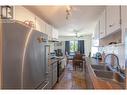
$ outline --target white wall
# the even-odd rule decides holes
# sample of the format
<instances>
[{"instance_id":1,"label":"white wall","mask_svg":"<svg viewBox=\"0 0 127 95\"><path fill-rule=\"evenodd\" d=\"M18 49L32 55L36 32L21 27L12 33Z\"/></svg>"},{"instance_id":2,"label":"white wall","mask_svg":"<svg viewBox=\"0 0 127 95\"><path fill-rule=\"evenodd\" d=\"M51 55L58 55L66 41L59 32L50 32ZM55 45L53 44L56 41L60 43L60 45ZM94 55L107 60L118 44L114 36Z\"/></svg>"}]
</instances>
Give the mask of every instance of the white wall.
<instances>
[{"instance_id":1,"label":"white wall","mask_svg":"<svg viewBox=\"0 0 127 95\"><path fill-rule=\"evenodd\" d=\"M87 57L89 54L90 51L91 53L91 47L92 35L87 35L85 36L80 38L79 40L84 40L85 49L85 53ZM75 39L75 37L69 36L60 36L59 39L61 41L70 41ZM63 48L65 48L64 46Z\"/></svg>"}]
</instances>

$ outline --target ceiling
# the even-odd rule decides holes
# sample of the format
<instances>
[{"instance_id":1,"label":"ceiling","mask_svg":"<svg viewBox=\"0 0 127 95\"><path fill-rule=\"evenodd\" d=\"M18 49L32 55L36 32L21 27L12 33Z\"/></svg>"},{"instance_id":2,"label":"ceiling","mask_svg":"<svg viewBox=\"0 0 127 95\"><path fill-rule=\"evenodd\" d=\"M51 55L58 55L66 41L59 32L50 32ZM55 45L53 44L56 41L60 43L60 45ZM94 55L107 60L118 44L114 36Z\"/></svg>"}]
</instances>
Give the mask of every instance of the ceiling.
<instances>
[{"instance_id":1,"label":"ceiling","mask_svg":"<svg viewBox=\"0 0 127 95\"><path fill-rule=\"evenodd\" d=\"M44 6L23 6L25 7L29 10L34 13L38 16L43 19L47 22L52 25L59 30L59 36L74 36L75 34L74 30L78 31L78 34L81 35L87 35L92 34L92 33L94 30L96 22L101 13L105 7L103 6L84 6L86 5L82 6L71 6L72 10L71 8L71 15L70 13L69 17L67 21L66 16L67 13L66 12L67 6L46 6L42 5Z\"/></svg>"}]
</instances>

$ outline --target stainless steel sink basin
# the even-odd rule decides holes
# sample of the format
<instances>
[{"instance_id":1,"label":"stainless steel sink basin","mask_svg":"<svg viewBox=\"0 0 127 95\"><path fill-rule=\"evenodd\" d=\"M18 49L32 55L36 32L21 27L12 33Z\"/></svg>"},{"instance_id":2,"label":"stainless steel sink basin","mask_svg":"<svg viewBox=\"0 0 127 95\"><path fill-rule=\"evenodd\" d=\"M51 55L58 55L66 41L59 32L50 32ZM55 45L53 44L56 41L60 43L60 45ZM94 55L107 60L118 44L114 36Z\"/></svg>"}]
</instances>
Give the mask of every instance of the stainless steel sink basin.
<instances>
[{"instance_id":1,"label":"stainless steel sink basin","mask_svg":"<svg viewBox=\"0 0 127 95\"><path fill-rule=\"evenodd\" d=\"M105 65L91 65L92 68L96 70L99 70L110 71L109 67Z\"/></svg>"},{"instance_id":2,"label":"stainless steel sink basin","mask_svg":"<svg viewBox=\"0 0 127 95\"><path fill-rule=\"evenodd\" d=\"M125 78L123 77L118 73L110 71L98 70L94 70L96 76L103 79L104 77L105 80L109 80L107 79L111 80L116 81L120 83L124 83L125 82Z\"/></svg>"},{"instance_id":3,"label":"stainless steel sink basin","mask_svg":"<svg viewBox=\"0 0 127 95\"><path fill-rule=\"evenodd\" d=\"M106 71L94 70L95 73L97 77L104 78L113 79L113 72L111 71Z\"/></svg>"},{"instance_id":4,"label":"stainless steel sink basin","mask_svg":"<svg viewBox=\"0 0 127 95\"><path fill-rule=\"evenodd\" d=\"M117 81L123 83L125 82L125 78L121 75L118 73L114 73L113 75L114 77L113 78Z\"/></svg>"}]
</instances>

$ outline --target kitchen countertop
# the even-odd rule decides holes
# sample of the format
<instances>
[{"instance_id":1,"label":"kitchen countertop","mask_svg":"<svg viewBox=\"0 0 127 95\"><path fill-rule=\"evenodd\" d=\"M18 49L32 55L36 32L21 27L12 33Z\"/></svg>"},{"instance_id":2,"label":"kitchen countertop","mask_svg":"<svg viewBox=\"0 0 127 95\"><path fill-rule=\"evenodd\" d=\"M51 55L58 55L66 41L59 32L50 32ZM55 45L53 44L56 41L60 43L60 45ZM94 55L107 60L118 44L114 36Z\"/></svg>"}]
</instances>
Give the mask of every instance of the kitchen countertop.
<instances>
[{"instance_id":1,"label":"kitchen countertop","mask_svg":"<svg viewBox=\"0 0 127 95\"><path fill-rule=\"evenodd\" d=\"M49 59L49 63L50 65L60 60L64 59L64 57L56 57L58 58Z\"/></svg>"},{"instance_id":2,"label":"kitchen countertop","mask_svg":"<svg viewBox=\"0 0 127 95\"><path fill-rule=\"evenodd\" d=\"M99 64L97 65L102 64L104 63L101 63L101 60L93 59L95 58L90 58L86 57L85 60L86 58L86 64L89 75L93 85L94 90L95 89L122 89L122 87L115 82L111 81L110 82L108 81L102 80L102 79L97 77L94 72L91 66L91 64L97 64L95 65Z\"/></svg>"}]
</instances>

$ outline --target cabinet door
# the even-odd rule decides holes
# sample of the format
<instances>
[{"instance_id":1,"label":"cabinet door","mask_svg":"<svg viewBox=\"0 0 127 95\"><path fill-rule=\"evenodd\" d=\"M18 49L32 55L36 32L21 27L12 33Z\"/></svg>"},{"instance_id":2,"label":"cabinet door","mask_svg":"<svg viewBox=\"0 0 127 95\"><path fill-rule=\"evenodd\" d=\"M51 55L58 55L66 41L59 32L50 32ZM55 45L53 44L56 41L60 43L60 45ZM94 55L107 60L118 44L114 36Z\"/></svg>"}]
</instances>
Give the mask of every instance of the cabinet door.
<instances>
[{"instance_id":1,"label":"cabinet door","mask_svg":"<svg viewBox=\"0 0 127 95\"><path fill-rule=\"evenodd\" d=\"M49 35L48 34L48 25L49 24L45 23L45 34Z\"/></svg>"},{"instance_id":2,"label":"cabinet door","mask_svg":"<svg viewBox=\"0 0 127 95\"><path fill-rule=\"evenodd\" d=\"M52 34L52 39L54 40L58 40L58 29L57 31L54 27L53 29Z\"/></svg>"},{"instance_id":3,"label":"cabinet door","mask_svg":"<svg viewBox=\"0 0 127 95\"><path fill-rule=\"evenodd\" d=\"M109 6L107 7L106 8L106 27L107 35L108 35L118 30L119 28L120 30L120 6Z\"/></svg>"},{"instance_id":4,"label":"cabinet door","mask_svg":"<svg viewBox=\"0 0 127 95\"><path fill-rule=\"evenodd\" d=\"M121 16L122 24L127 24L127 6L121 6Z\"/></svg>"},{"instance_id":5,"label":"cabinet door","mask_svg":"<svg viewBox=\"0 0 127 95\"><path fill-rule=\"evenodd\" d=\"M53 26L49 25L49 39L52 40L52 27Z\"/></svg>"},{"instance_id":6,"label":"cabinet door","mask_svg":"<svg viewBox=\"0 0 127 95\"><path fill-rule=\"evenodd\" d=\"M105 9L104 12L102 12L100 19L100 38L102 38L106 35L105 30L106 29L105 26Z\"/></svg>"},{"instance_id":7,"label":"cabinet door","mask_svg":"<svg viewBox=\"0 0 127 95\"><path fill-rule=\"evenodd\" d=\"M52 26L48 24L46 24L46 33L48 36L48 40L51 40L52 38Z\"/></svg>"},{"instance_id":8,"label":"cabinet door","mask_svg":"<svg viewBox=\"0 0 127 95\"><path fill-rule=\"evenodd\" d=\"M125 33L127 30L127 6L122 6L121 9L121 16L122 26L121 24L122 28L122 43L126 42L125 41Z\"/></svg>"},{"instance_id":9,"label":"cabinet door","mask_svg":"<svg viewBox=\"0 0 127 95\"><path fill-rule=\"evenodd\" d=\"M53 73L52 69L52 65L47 66L49 67L49 72L48 77L49 85L49 89L53 88L52 87L52 83L53 77L52 75L53 75L52 71Z\"/></svg>"},{"instance_id":10,"label":"cabinet door","mask_svg":"<svg viewBox=\"0 0 127 95\"><path fill-rule=\"evenodd\" d=\"M57 63L54 63L53 66L53 87L57 81Z\"/></svg>"},{"instance_id":11,"label":"cabinet door","mask_svg":"<svg viewBox=\"0 0 127 95\"><path fill-rule=\"evenodd\" d=\"M35 25L36 30L41 31L42 33L41 28L42 26L41 21L37 16L36 18L36 27Z\"/></svg>"},{"instance_id":12,"label":"cabinet door","mask_svg":"<svg viewBox=\"0 0 127 95\"><path fill-rule=\"evenodd\" d=\"M99 39L99 32L100 34L99 27L99 23L100 25L99 19L96 25L94 33L94 37L95 39Z\"/></svg>"},{"instance_id":13,"label":"cabinet door","mask_svg":"<svg viewBox=\"0 0 127 95\"><path fill-rule=\"evenodd\" d=\"M23 22L27 20L28 21L32 21L35 25L35 15L31 12L25 8L20 6L15 6L15 8L14 13L15 11L14 19L19 20L17 21L22 21Z\"/></svg>"},{"instance_id":14,"label":"cabinet door","mask_svg":"<svg viewBox=\"0 0 127 95\"><path fill-rule=\"evenodd\" d=\"M53 70L53 87L57 81L57 69Z\"/></svg>"},{"instance_id":15,"label":"cabinet door","mask_svg":"<svg viewBox=\"0 0 127 95\"><path fill-rule=\"evenodd\" d=\"M36 17L36 30L40 31L41 32L45 33L45 22L41 19L38 17Z\"/></svg>"}]
</instances>

